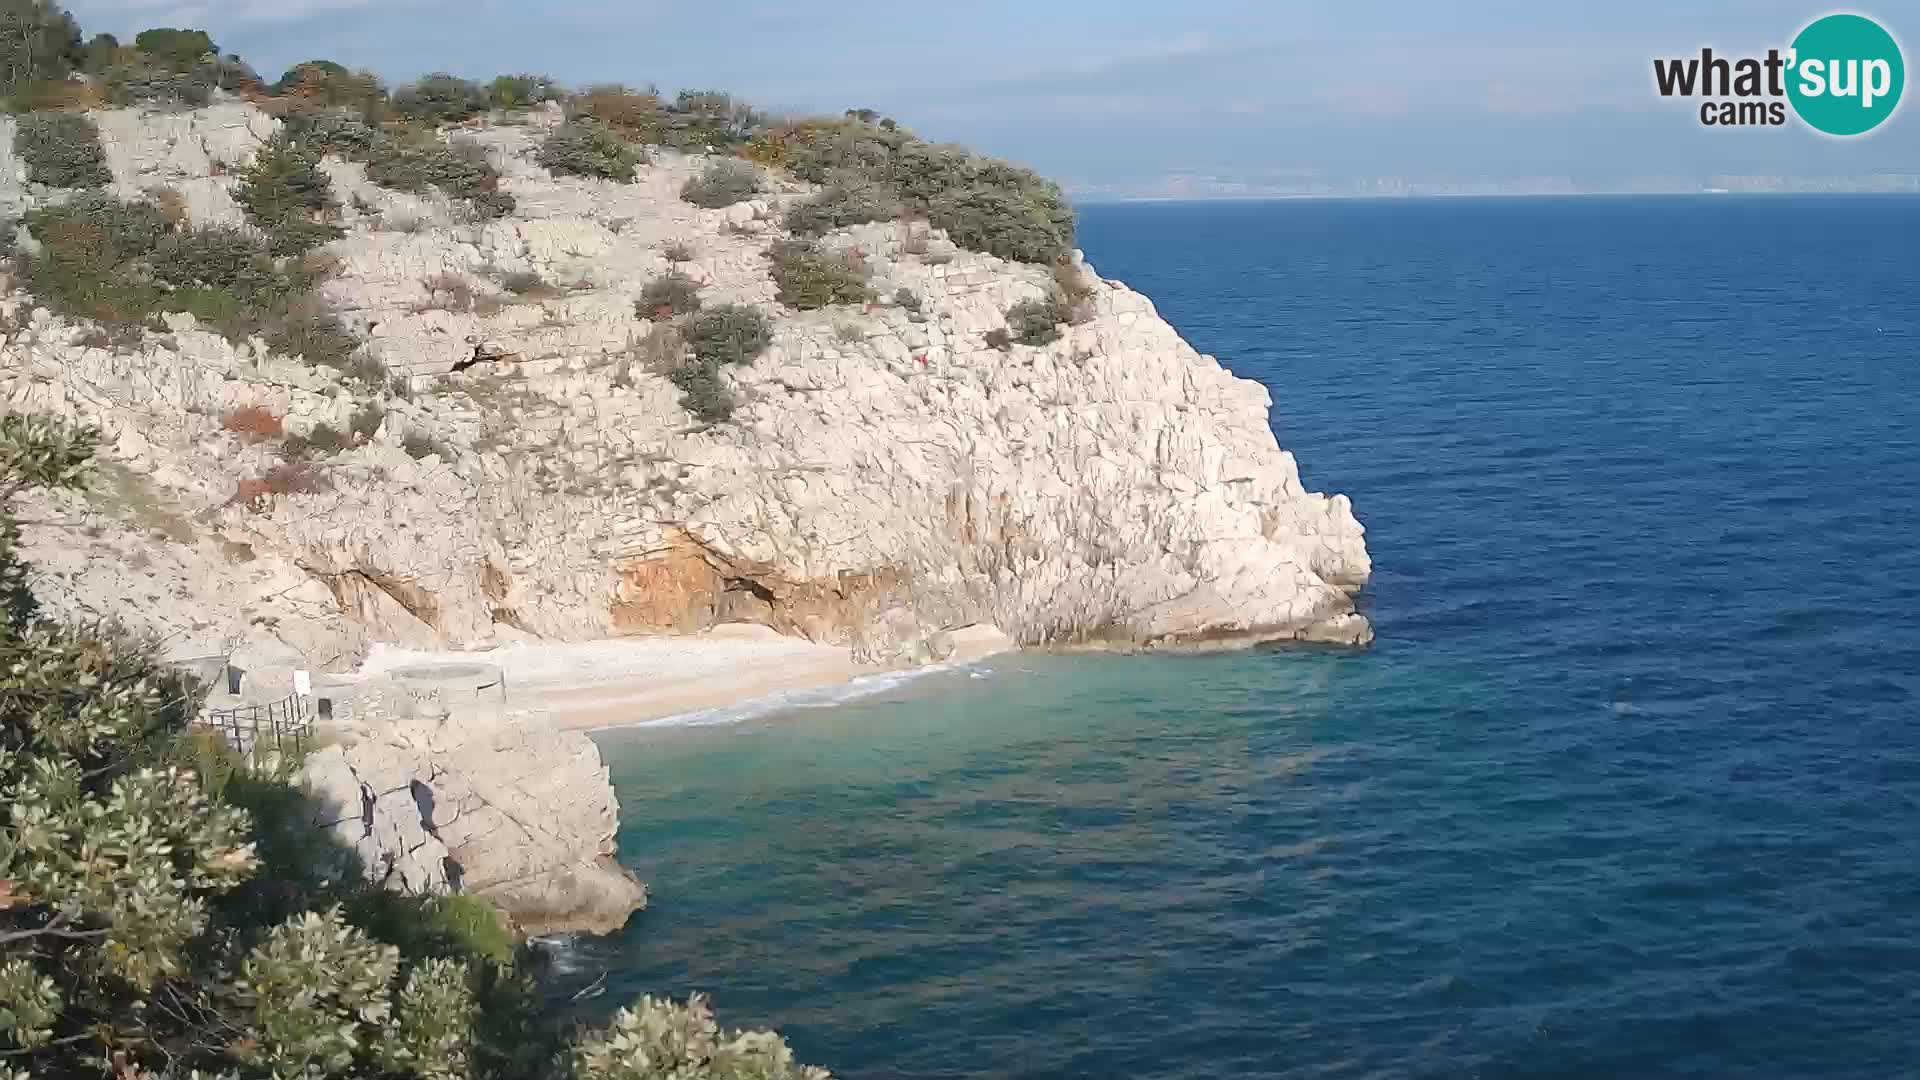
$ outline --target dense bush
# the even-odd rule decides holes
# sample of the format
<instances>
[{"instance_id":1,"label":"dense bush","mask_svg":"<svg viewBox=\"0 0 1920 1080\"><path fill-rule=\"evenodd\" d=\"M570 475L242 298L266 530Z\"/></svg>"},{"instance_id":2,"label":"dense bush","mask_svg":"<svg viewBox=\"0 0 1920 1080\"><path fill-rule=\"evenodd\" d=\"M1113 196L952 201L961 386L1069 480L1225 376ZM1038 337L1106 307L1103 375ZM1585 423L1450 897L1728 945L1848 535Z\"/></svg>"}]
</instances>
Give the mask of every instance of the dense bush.
<instances>
[{"instance_id":1,"label":"dense bush","mask_svg":"<svg viewBox=\"0 0 1920 1080\"><path fill-rule=\"evenodd\" d=\"M711 162L700 175L686 182L680 193L683 200L699 207L710 209L724 208L743 201L758 193L762 188L760 173L752 164L735 159L722 159Z\"/></svg>"},{"instance_id":2,"label":"dense bush","mask_svg":"<svg viewBox=\"0 0 1920 1080\"><path fill-rule=\"evenodd\" d=\"M682 393L681 404L698 419L709 424L723 422L730 418L735 410L736 404L731 392L717 367L704 363L694 362L675 369L668 377Z\"/></svg>"},{"instance_id":3,"label":"dense bush","mask_svg":"<svg viewBox=\"0 0 1920 1080\"><path fill-rule=\"evenodd\" d=\"M435 125L461 122L488 110L490 104L488 92L473 82L445 73L434 73L423 77L414 83L401 88L392 95L389 107L394 115L419 123Z\"/></svg>"},{"instance_id":4,"label":"dense bush","mask_svg":"<svg viewBox=\"0 0 1920 1080\"><path fill-rule=\"evenodd\" d=\"M776 286L778 300L790 307L801 310L811 310L842 303L866 303L870 298L865 272L854 257L841 253L827 253L804 241L778 241L766 252L772 264L771 273Z\"/></svg>"},{"instance_id":5,"label":"dense bush","mask_svg":"<svg viewBox=\"0 0 1920 1080\"><path fill-rule=\"evenodd\" d=\"M100 188L112 182L112 175L100 144L98 128L90 118L78 113L53 112L29 114L20 118L14 136L14 151L27 166L29 181L59 188Z\"/></svg>"},{"instance_id":6,"label":"dense bush","mask_svg":"<svg viewBox=\"0 0 1920 1080\"><path fill-rule=\"evenodd\" d=\"M292 106L292 111L302 113L343 110L363 121L377 121L385 111L385 92L376 76L366 72L352 72L333 61L315 60L301 63L288 70L272 88L282 101Z\"/></svg>"},{"instance_id":7,"label":"dense bush","mask_svg":"<svg viewBox=\"0 0 1920 1080\"><path fill-rule=\"evenodd\" d=\"M488 102L492 107L505 110L523 110L560 97L562 92L556 81L551 76L523 74L497 76L487 87Z\"/></svg>"},{"instance_id":8,"label":"dense bush","mask_svg":"<svg viewBox=\"0 0 1920 1080\"><path fill-rule=\"evenodd\" d=\"M61 205L36 208L24 222L40 246L37 252L18 255L35 298L56 311L118 327L143 327L161 312L187 312L236 341L259 334L278 353L335 368L370 384L385 381L378 365L359 352L359 342L315 296L324 269L305 261L274 258L267 241L250 232L220 227L177 231L162 209L145 201L124 202L99 193L84 193Z\"/></svg>"},{"instance_id":9,"label":"dense bush","mask_svg":"<svg viewBox=\"0 0 1920 1080\"><path fill-rule=\"evenodd\" d=\"M657 144L663 142L666 114L656 94L649 91L637 91L618 85L602 85L586 89L567 101L567 114L572 119L593 119L627 141L642 144Z\"/></svg>"},{"instance_id":10,"label":"dense bush","mask_svg":"<svg viewBox=\"0 0 1920 1080\"><path fill-rule=\"evenodd\" d=\"M676 271L671 271L650 281L644 288L635 306L639 317L656 321L664 321L696 311L701 305L697 285L687 276Z\"/></svg>"},{"instance_id":11,"label":"dense bush","mask_svg":"<svg viewBox=\"0 0 1920 1080\"><path fill-rule=\"evenodd\" d=\"M1070 321L1071 309L1057 298L1051 298L1045 301L1024 301L1011 306L1005 314L1011 339L1020 344L1032 346L1044 346L1060 339L1059 324Z\"/></svg>"},{"instance_id":12,"label":"dense bush","mask_svg":"<svg viewBox=\"0 0 1920 1080\"><path fill-rule=\"evenodd\" d=\"M177 70L186 70L217 54L217 47L204 30L167 28L151 28L139 32L135 37L134 48L159 63Z\"/></svg>"},{"instance_id":13,"label":"dense bush","mask_svg":"<svg viewBox=\"0 0 1920 1080\"><path fill-rule=\"evenodd\" d=\"M0 0L0 97L16 110L42 86L61 82L83 59L83 49L80 28L66 12L48 0Z\"/></svg>"},{"instance_id":14,"label":"dense bush","mask_svg":"<svg viewBox=\"0 0 1920 1080\"><path fill-rule=\"evenodd\" d=\"M682 392L681 404L704 423L720 423L730 418L736 405L720 369L727 364L749 364L771 344L771 323L761 311L748 305L727 304L704 309L673 324L657 326L643 344L651 367L664 373Z\"/></svg>"},{"instance_id":15,"label":"dense bush","mask_svg":"<svg viewBox=\"0 0 1920 1080\"><path fill-rule=\"evenodd\" d=\"M889 189L903 209L925 216L962 246L1017 261L1048 262L1067 252L1073 241L1074 216L1058 187L1026 169L976 155L958 147L929 145L904 130L869 124L856 116L840 121L813 121L759 134L748 152L755 160L782 165L802 180L840 186L852 175Z\"/></svg>"},{"instance_id":16,"label":"dense bush","mask_svg":"<svg viewBox=\"0 0 1920 1080\"><path fill-rule=\"evenodd\" d=\"M797 235L817 237L840 227L894 218L905 210L896 190L890 185L868 179L858 174L842 173L811 198L792 207L785 217L785 226Z\"/></svg>"},{"instance_id":17,"label":"dense bush","mask_svg":"<svg viewBox=\"0 0 1920 1080\"><path fill-rule=\"evenodd\" d=\"M61 204L36 208L26 215L25 223L40 249L16 254L35 298L55 311L116 326L140 326L159 308L165 293L146 266L162 238L171 233L171 224L157 206L143 202L125 202L90 191Z\"/></svg>"},{"instance_id":18,"label":"dense bush","mask_svg":"<svg viewBox=\"0 0 1920 1080\"><path fill-rule=\"evenodd\" d=\"M342 230L327 219L339 210L327 176L318 167L319 151L282 131L260 150L233 194L252 222L268 234L276 254L298 254L342 236Z\"/></svg>"},{"instance_id":19,"label":"dense bush","mask_svg":"<svg viewBox=\"0 0 1920 1080\"><path fill-rule=\"evenodd\" d=\"M607 125L592 119L578 119L561 124L547 136L538 153L537 162L557 175L593 176L624 183L632 182L637 167L647 161L642 153L624 141Z\"/></svg>"},{"instance_id":20,"label":"dense bush","mask_svg":"<svg viewBox=\"0 0 1920 1080\"><path fill-rule=\"evenodd\" d=\"M353 119L323 113L292 118L285 131L317 152L328 153L366 164L369 181L396 190L418 193L436 185L450 197L465 201L477 218L490 219L510 214L515 204L511 195L499 189L499 174L481 155L458 153L434 133L418 131L394 133Z\"/></svg>"},{"instance_id":21,"label":"dense bush","mask_svg":"<svg viewBox=\"0 0 1920 1080\"><path fill-rule=\"evenodd\" d=\"M763 312L749 305L723 304L705 309L685 321L681 333L694 357L716 367L723 364L750 364L771 345L772 323Z\"/></svg>"},{"instance_id":22,"label":"dense bush","mask_svg":"<svg viewBox=\"0 0 1920 1080\"><path fill-rule=\"evenodd\" d=\"M666 108L661 139L668 145L688 151L718 150L744 142L764 123L764 117L747 104L719 91L680 91L672 105Z\"/></svg>"},{"instance_id":23,"label":"dense bush","mask_svg":"<svg viewBox=\"0 0 1920 1080\"><path fill-rule=\"evenodd\" d=\"M596 119L630 142L646 145L665 145L692 152L716 151L743 143L764 123L762 116L745 103L717 91L681 91L672 103L663 102L654 90L635 90L614 83L589 88L567 99L569 117Z\"/></svg>"},{"instance_id":24,"label":"dense bush","mask_svg":"<svg viewBox=\"0 0 1920 1080\"><path fill-rule=\"evenodd\" d=\"M113 64L103 72L101 78L108 101L119 106L150 104L193 109L208 104L219 79L219 69L211 63L182 71L136 57L126 62Z\"/></svg>"}]
</instances>

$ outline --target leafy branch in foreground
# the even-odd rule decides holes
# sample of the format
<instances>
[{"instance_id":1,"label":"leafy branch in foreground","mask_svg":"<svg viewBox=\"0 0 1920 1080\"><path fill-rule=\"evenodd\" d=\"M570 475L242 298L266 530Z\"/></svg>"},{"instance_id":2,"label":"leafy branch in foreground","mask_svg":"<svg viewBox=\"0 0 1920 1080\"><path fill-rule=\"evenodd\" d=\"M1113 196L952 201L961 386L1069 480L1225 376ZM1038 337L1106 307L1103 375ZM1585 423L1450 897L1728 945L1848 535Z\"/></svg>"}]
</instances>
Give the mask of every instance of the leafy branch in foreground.
<instances>
[{"instance_id":1,"label":"leafy branch in foreground","mask_svg":"<svg viewBox=\"0 0 1920 1080\"><path fill-rule=\"evenodd\" d=\"M0 1075L9 1080L154 1080L202 1075L297 1080L418 1077L422 1080L734 1080L822 1080L824 1071L796 1065L786 1044L771 1032L722 1031L701 997L683 1004L645 997L569 1047L563 1019L541 1007L528 979L465 897L426 899L388 894L366 883L346 853L314 829L306 794L188 728L201 691L139 644L103 630L60 626L39 619L29 591L10 499L32 488L80 488L98 436L40 419L0 414L0 641Z\"/></svg>"}]
</instances>

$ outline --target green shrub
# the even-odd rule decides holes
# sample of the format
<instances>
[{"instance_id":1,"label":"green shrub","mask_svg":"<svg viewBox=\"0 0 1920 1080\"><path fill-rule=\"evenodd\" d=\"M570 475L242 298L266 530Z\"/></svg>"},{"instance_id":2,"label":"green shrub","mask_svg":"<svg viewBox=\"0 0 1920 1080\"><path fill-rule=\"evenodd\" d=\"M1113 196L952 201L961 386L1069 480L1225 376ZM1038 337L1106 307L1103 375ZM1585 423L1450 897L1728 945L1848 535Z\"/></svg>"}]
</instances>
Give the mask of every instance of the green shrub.
<instances>
[{"instance_id":1,"label":"green shrub","mask_svg":"<svg viewBox=\"0 0 1920 1080\"><path fill-rule=\"evenodd\" d=\"M635 91L616 84L591 87L568 100L567 113L571 119L593 119L626 140L642 144L658 144L662 142L666 115L656 93Z\"/></svg>"},{"instance_id":2,"label":"green shrub","mask_svg":"<svg viewBox=\"0 0 1920 1080\"><path fill-rule=\"evenodd\" d=\"M210 57L216 56L218 51L212 39L204 30L163 27L142 30L135 37L134 48L149 57L155 62L177 70L185 70L198 65Z\"/></svg>"},{"instance_id":3,"label":"green shrub","mask_svg":"<svg viewBox=\"0 0 1920 1080\"><path fill-rule=\"evenodd\" d=\"M841 303L866 303L870 298L864 271L854 258L842 253L827 253L804 241L778 241L766 252L772 263L771 273L777 288L777 298L787 306L800 310L811 310Z\"/></svg>"},{"instance_id":4,"label":"green shrub","mask_svg":"<svg viewBox=\"0 0 1920 1080\"><path fill-rule=\"evenodd\" d=\"M923 304L921 298L909 288L901 287L895 293L893 298L896 305L909 312L917 314L922 311Z\"/></svg>"},{"instance_id":5,"label":"green shrub","mask_svg":"<svg viewBox=\"0 0 1920 1080\"><path fill-rule=\"evenodd\" d=\"M754 306L735 304L723 304L704 309L684 322L682 335L696 359L716 367L722 364L750 364L771 345L772 325L768 317Z\"/></svg>"},{"instance_id":6,"label":"green shrub","mask_svg":"<svg viewBox=\"0 0 1920 1080\"><path fill-rule=\"evenodd\" d=\"M43 85L64 81L82 55L82 40L80 28L66 11L47 0L4 0L0 5L0 95L11 104Z\"/></svg>"},{"instance_id":7,"label":"green shrub","mask_svg":"<svg viewBox=\"0 0 1920 1080\"><path fill-rule=\"evenodd\" d=\"M561 89L551 76L524 74L500 75L488 85L487 94L490 105L495 108L506 110L523 110L560 97Z\"/></svg>"},{"instance_id":8,"label":"green shrub","mask_svg":"<svg viewBox=\"0 0 1920 1080\"><path fill-rule=\"evenodd\" d=\"M98 128L90 118L78 113L55 112L30 114L20 118L14 136L14 151L27 166L29 181L59 188L100 188L112 182L112 175L99 142Z\"/></svg>"},{"instance_id":9,"label":"green shrub","mask_svg":"<svg viewBox=\"0 0 1920 1080\"><path fill-rule=\"evenodd\" d=\"M342 236L342 229L325 219L339 210L327 176L318 167L319 151L282 131L260 150L233 195L245 210L250 221L267 233L275 254L298 254Z\"/></svg>"},{"instance_id":10,"label":"green shrub","mask_svg":"<svg viewBox=\"0 0 1920 1080\"><path fill-rule=\"evenodd\" d=\"M954 243L963 248L995 255L1009 260L1036 263L1049 262L1065 254L1072 235L1072 212L1055 189L1049 194L977 184L942 192L925 206L929 222L945 230Z\"/></svg>"},{"instance_id":11,"label":"green shrub","mask_svg":"<svg viewBox=\"0 0 1920 1080\"><path fill-rule=\"evenodd\" d=\"M386 372L374 361L357 363L361 343L341 322L337 316L319 304L295 304L276 317L267 329L266 340L272 350L286 356L299 358L310 364L332 368L373 386L384 385Z\"/></svg>"},{"instance_id":12,"label":"green shrub","mask_svg":"<svg viewBox=\"0 0 1920 1080\"><path fill-rule=\"evenodd\" d=\"M1023 301L1009 308L1005 315L1012 340L1020 344L1037 347L1051 344L1060 338L1059 324L1070 321L1071 312L1069 307L1055 297L1044 301Z\"/></svg>"},{"instance_id":13,"label":"green shrub","mask_svg":"<svg viewBox=\"0 0 1920 1080\"><path fill-rule=\"evenodd\" d=\"M737 405L717 367L702 363L692 363L673 371L668 378L682 391L681 404L698 419L709 424L723 422L730 418Z\"/></svg>"},{"instance_id":14,"label":"green shrub","mask_svg":"<svg viewBox=\"0 0 1920 1080\"><path fill-rule=\"evenodd\" d=\"M701 303L698 293L698 287L690 278L676 271L671 271L650 281L644 288L640 298L636 303L636 313L643 319L662 321L697 311Z\"/></svg>"},{"instance_id":15,"label":"green shrub","mask_svg":"<svg viewBox=\"0 0 1920 1080\"><path fill-rule=\"evenodd\" d=\"M1013 341L1010 332L1004 328L995 328L986 332L985 339L986 344L993 348L1003 352L1010 351Z\"/></svg>"},{"instance_id":16,"label":"green shrub","mask_svg":"<svg viewBox=\"0 0 1920 1080\"><path fill-rule=\"evenodd\" d=\"M693 260L695 256L692 248L683 242L669 243L663 250L663 257L667 259L669 263L685 263Z\"/></svg>"},{"instance_id":17,"label":"green shrub","mask_svg":"<svg viewBox=\"0 0 1920 1080\"><path fill-rule=\"evenodd\" d=\"M266 307L296 290L277 264L265 242L251 232L236 228L216 226L168 234L156 246L153 257L155 277L174 289L219 289L231 294L248 304Z\"/></svg>"},{"instance_id":18,"label":"green shrub","mask_svg":"<svg viewBox=\"0 0 1920 1080\"><path fill-rule=\"evenodd\" d=\"M213 64L200 65L183 71L136 57L127 62L110 65L100 78L108 101L117 106L159 105L177 108L198 108L210 103L213 90L220 80L221 69Z\"/></svg>"},{"instance_id":19,"label":"green shrub","mask_svg":"<svg viewBox=\"0 0 1920 1080\"><path fill-rule=\"evenodd\" d=\"M682 90L665 113L661 140L668 145L685 150L715 150L742 142L751 136L764 121L763 117L746 103L720 91Z\"/></svg>"},{"instance_id":20,"label":"green shrub","mask_svg":"<svg viewBox=\"0 0 1920 1080\"><path fill-rule=\"evenodd\" d=\"M785 216L785 225L794 234L806 236L819 236L838 228L874 221L888 220L902 213L904 207L895 189L887 184L870 180L857 174L842 173L833 182L809 199L792 207Z\"/></svg>"},{"instance_id":21,"label":"green shrub","mask_svg":"<svg viewBox=\"0 0 1920 1080\"><path fill-rule=\"evenodd\" d=\"M364 163L370 182L395 190L418 194L436 186L451 198L465 201L474 216L485 221L511 213L516 203L510 194L499 190L499 175L482 154L460 152L429 132L392 133L351 118L321 114L290 119L287 129L295 139L317 151Z\"/></svg>"},{"instance_id":22,"label":"green shrub","mask_svg":"<svg viewBox=\"0 0 1920 1080\"><path fill-rule=\"evenodd\" d=\"M579 119L562 124L548 135L537 156L538 163L557 175L593 176L624 183L632 182L636 168L647 161L643 153L626 143L607 126L593 119Z\"/></svg>"},{"instance_id":23,"label":"green shrub","mask_svg":"<svg viewBox=\"0 0 1920 1080\"><path fill-rule=\"evenodd\" d=\"M433 73L393 93L389 106L391 112L405 119L424 124L437 125L461 122L486 111L489 106L489 94L476 84L446 73Z\"/></svg>"},{"instance_id":24,"label":"green shrub","mask_svg":"<svg viewBox=\"0 0 1920 1080\"><path fill-rule=\"evenodd\" d=\"M294 65L272 87L273 92L295 115L323 115L332 110L345 110L360 120L377 121L385 114L386 94L377 77L367 72L352 72L334 61L314 60Z\"/></svg>"},{"instance_id":25,"label":"green shrub","mask_svg":"<svg viewBox=\"0 0 1920 1080\"><path fill-rule=\"evenodd\" d=\"M906 212L924 215L963 247L1017 261L1048 262L1070 250L1074 233L1074 215L1057 186L1024 168L977 155L959 147L928 144L901 129L869 124L857 116L843 120L808 122L760 134L748 153L757 160L784 165L798 178L819 184L842 185L850 175L887 188Z\"/></svg>"},{"instance_id":26,"label":"green shrub","mask_svg":"<svg viewBox=\"0 0 1920 1080\"><path fill-rule=\"evenodd\" d=\"M147 202L124 202L101 193L86 192L62 204L39 207L27 213L25 223L41 249L29 255L23 251L16 256L24 266L29 287L37 300L56 312L122 327L143 325L158 308L166 292L146 269L154 250L171 231L171 224L159 208Z\"/></svg>"},{"instance_id":27,"label":"green shrub","mask_svg":"<svg viewBox=\"0 0 1920 1080\"><path fill-rule=\"evenodd\" d=\"M752 164L735 159L722 159L711 162L698 177L691 179L681 188L681 199L696 206L709 209L719 209L741 202L758 193L762 188L760 173Z\"/></svg>"}]
</instances>

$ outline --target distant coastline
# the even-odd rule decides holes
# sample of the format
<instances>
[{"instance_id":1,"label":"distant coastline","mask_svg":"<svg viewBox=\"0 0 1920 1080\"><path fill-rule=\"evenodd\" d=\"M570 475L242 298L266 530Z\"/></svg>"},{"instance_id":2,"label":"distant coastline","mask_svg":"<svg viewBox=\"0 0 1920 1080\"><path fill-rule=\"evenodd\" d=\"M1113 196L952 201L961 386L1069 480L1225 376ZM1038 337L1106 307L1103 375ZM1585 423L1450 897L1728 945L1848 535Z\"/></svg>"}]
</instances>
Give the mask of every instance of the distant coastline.
<instances>
[{"instance_id":1,"label":"distant coastline","mask_svg":"<svg viewBox=\"0 0 1920 1080\"><path fill-rule=\"evenodd\" d=\"M1655 197L1697 195L1840 195L1909 196L1920 195L1920 176L1886 178L1905 182L1875 186L1819 186L1808 182L1798 186L1764 186L1734 182L1732 178L1715 178L1721 182L1712 185L1662 188L1517 188L1513 189L1298 191L1221 192L1194 191L1175 192L1112 193L1096 189L1068 187L1068 196L1078 205L1103 205L1170 202L1244 202L1310 200L1383 200L1455 198L1624 197Z\"/></svg>"}]
</instances>

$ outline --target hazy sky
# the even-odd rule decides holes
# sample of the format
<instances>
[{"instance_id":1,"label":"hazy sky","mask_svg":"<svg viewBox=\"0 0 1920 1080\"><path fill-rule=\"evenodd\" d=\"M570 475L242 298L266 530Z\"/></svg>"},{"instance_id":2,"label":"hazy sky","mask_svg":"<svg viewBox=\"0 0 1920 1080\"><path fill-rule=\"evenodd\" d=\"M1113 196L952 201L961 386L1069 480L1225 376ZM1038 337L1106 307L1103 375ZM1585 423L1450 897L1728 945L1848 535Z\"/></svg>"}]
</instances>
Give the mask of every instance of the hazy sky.
<instances>
[{"instance_id":1,"label":"hazy sky","mask_svg":"<svg viewBox=\"0 0 1920 1080\"><path fill-rule=\"evenodd\" d=\"M1777 0L1302 0L1298 2L1021 0L839 0L825 4L714 0L187 0L68 0L86 29L123 33L154 24L204 27L270 78L296 61L323 56L397 81L434 69L482 78L504 71L544 71L572 84L602 81L729 89L764 107L810 111L873 107L930 138L958 141L1030 164L1074 188L1154 189L1179 176L1284 184L1394 176L1419 180L1561 176L1596 185L1649 175L1920 173L1920 107L1911 100L1871 137L1833 141L1800 130L1702 128L1692 106L1654 95L1650 60L1699 50L1763 54L1830 7ZM1920 39L1920 0L1878 0L1858 8L1901 36L1910 68Z\"/></svg>"}]
</instances>

